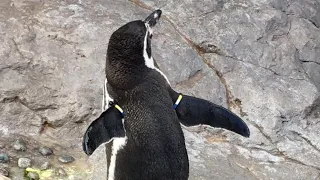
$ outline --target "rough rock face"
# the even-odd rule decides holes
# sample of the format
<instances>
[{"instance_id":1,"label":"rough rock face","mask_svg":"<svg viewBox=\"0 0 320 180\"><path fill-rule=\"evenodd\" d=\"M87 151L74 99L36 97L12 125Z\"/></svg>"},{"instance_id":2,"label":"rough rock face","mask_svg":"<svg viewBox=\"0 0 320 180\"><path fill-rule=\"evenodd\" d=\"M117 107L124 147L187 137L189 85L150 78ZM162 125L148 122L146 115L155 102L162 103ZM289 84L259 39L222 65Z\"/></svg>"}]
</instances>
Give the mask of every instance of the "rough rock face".
<instances>
[{"instance_id":1,"label":"rough rock face","mask_svg":"<svg viewBox=\"0 0 320 180\"><path fill-rule=\"evenodd\" d=\"M13 163L22 155L9 149L12 142L19 136L26 136L42 144L54 146L54 153L73 152L76 160L86 160L81 153L81 138L88 124L101 113L102 86L104 78L104 64L108 39L113 31L128 21L145 18L151 10L161 7L164 14L160 24L155 30L153 41L153 55L162 70L168 77L173 87L181 92L204 98L229 108L246 120L251 131L251 137L246 139L224 130L201 127L184 129L190 161L190 179L320 179L320 13L320 2L315 0L205 0L200 2L195 0L182 1L170 0L153 1L97 0L86 1L76 0L0 0L0 93L0 136L5 138L0 140L0 153L8 153ZM103 147L100 147L89 161L94 166L93 175L96 179L101 179L106 174L103 168ZM19 179L19 174L11 167L11 179Z\"/></svg>"}]
</instances>

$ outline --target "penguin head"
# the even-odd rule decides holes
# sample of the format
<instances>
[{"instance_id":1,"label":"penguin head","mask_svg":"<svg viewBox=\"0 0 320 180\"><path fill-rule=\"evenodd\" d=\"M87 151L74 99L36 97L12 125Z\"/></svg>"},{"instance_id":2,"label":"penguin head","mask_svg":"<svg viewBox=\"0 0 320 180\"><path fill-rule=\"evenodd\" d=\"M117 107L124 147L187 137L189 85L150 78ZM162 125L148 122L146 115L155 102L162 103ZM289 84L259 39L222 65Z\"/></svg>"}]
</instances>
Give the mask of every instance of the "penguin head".
<instances>
[{"instance_id":1,"label":"penguin head","mask_svg":"<svg viewBox=\"0 0 320 180\"><path fill-rule=\"evenodd\" d=\"M140 20L132 21L122 26L113 33L110 38L108 46L107 54L108 58L112 61L123 61L127 64L133 63L137 65L144 64L148 66L151 62L153 66L153 60L151 54L151 41L153 34L153 29L161 17L162 11L158 9L150 14L145 20Z\"/></svg>"}]
</instances>

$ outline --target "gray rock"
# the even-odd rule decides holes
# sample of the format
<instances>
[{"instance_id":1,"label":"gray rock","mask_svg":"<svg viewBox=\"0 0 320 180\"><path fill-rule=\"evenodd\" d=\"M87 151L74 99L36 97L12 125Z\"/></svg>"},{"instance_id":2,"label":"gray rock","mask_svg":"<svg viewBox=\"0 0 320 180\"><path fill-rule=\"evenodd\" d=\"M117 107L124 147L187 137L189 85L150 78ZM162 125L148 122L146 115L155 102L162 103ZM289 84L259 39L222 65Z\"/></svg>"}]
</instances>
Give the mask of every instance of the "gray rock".
<instances>
[{"instance_id":1,"label":"gray rock","mask_svg":"<svg viewBox=\"0 0 320 180\"><path fill-rule=\"evenodd\" d=\"M13 148L18 151L26 151L27 149L25 141L21 139L19 139L15 141L13 145Z\"/></svg>"},{"instance_id":2,"label":"gray rock","mask_svg":"<svg viewBox=\"0 0 320 180\"><path fill-rule=\"evenodd\" d=\"M48 147L44 146L45 147L41 147L40 146L39 151L43 156L48 156L53 154L53 150Z\"/></svg>"},{"instance_id":3,"label":"gray rock","mask_svg":"<svg viewBox=\"0 0 320 180\"><path fill-rule=\"evenodd\" d=\"M66 171L62 168L58 168L55 170L56 174L56 175L64 177L64 176L68 176L67 175Z\"/></svg>"},{"instance_id":4,"label":"gray rock","mask_svg":"<svg viewBox=\"0 0 320 180\"><path fill-rule=\"evenodd\" d=\"M39 180L40 178L38 173L34 172L30 172L29 171L28 176L31 180Z\"/></svg>"},{"instance_id":5,"label":"gray rock","mask_svg":"<svg viewBox=\"0 0 320 180\"><path fill-rule=\"evenodd\" d=\"M54 0L46 4L29 1L11 3L6 0L0 3L0 78L0 137L9 136L13 137L17 134L33 137L41 132L42 136L69 150L80 149L82 136L89 123L101 112L102 87L104 74L104 62L108 39L113 31L126 22L143 18L153 9L160 7L163 11L163 17L155 30L153 41L153 56L176 90L188 94L204 98L228 108L243 118L248 124L251 131L251 138L245 139L228 131L215 128L184 128L190 161L190 179L319 179L320 164L317 160L320 156L320 118L320 80L319 52L320 42L320 3L315 0L237 0L225 1L221 0L187 1L161 0L162 1L136 0L131 2L123 0L116 1L106 0L80 1L75 0L61 1ZM88 179L103 179L106 174L104 149L94 153L96 160L90 162L95 166L93 175L100 176ZM72 152L73 157L78 159L77 154Z\"/></svg>"},{"instance_id":6,"label":"gray rock","mask_svg":"<svg viewBox=\"0 0 320 180\"><path fill-rule=\"evenodd\" d=\"M9 171L5 168L0 167L0 175L2 175L6 177L9 177Z\"/></svg>"},{"instance_id":7,"label":"gray rock","mask_svg":"<svg viewBox=\"0 0 320 180\"><path fill-rule=\"evenodd\" d=\"M6 163L10 160L9 159L8 155L4 153L0 153L0 163Z\"/></svg>"},{"instance_id":8,"label":"gray rock","mask_svg":"<svg viewBox=\"0 0 320 180\"><path fill-rule=\"evenodd\" d=\"M32 163L31 159L27 158L19 158L18 161L18 167L23 168L31 167L31 161Z\"/></svg>"},{"instance_id":9,"label":"gray rock","mask_svg":"<svg viewBox=\"0 0 320 180\"><path fill-rule=\"evenodd\" d=\"M41 165L40 169L42 170L46 170L50 168L50 163L49 162L45 162Z\"/></svg>"},{"instance_id":10,"label":"gray rock","mask_svg":"<svg viewBox=\"0 0 320 180\"><path fill-rule=\"evenodd\" d=\"M61 163L68 164L66 163L71 163L75 160L72 156L68 155L63 155L59 157L58 159Z\"/></svg>"}]
</instances>

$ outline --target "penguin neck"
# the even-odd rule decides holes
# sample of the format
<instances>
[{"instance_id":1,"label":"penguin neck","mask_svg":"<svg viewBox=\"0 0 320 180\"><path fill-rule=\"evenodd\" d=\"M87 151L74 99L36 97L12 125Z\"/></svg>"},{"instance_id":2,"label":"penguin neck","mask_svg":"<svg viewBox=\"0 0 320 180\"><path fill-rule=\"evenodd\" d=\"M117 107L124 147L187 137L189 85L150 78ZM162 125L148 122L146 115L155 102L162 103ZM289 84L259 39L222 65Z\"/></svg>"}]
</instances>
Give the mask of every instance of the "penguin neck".
<instances>
[{"instance_id":1,"label":"penguin neck","mask_svg":"<svg viewBox=\"0 0 320 180\"><path fill-rule=\"evenodd\" d=\"M137 56L134 55L129 57L121 58L121 56L115 56L117 57L109 56L107 57L106 66L106 76L107 80L111 85L112 86L118 89L124 90L128 90L143 82L145 77L147 76L151 69L150 67L146 66L143 55Z\"/></svg>"}]
</instances>

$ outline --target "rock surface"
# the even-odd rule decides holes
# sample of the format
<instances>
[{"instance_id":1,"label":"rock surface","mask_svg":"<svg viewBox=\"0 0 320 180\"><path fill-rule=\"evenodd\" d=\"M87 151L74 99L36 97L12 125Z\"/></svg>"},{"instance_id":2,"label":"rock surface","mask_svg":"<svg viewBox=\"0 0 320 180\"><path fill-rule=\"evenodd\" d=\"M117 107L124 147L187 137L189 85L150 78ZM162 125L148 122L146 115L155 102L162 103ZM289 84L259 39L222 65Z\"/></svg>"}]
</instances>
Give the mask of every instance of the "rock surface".
<instances>
[{"instance_id":1,"label":"rock surface","mask_svg":"<svg viewBox=\"0 0 320 180\"><path fill-rule=\"evenodd\" d=\"M8 177L9 176L9 173L7 169L4 168L0 168L0 177L2 176ZM0 178L1 179L1 178Z\"/></svg>"},{"instance_id":2,"label":"rock surface","mask_svg":"<svg viewBox=\"0 0 320 180\"><path fill-rule=\"evenodd\" d=\"M21 139L19 139L15 141L13 145L13 148L17 151L26 151L27 149L27 147L25 141Z\"/></svg>"},{"instance_id":3,"label":"rock surface","mask_svg":"<svg viewBox=\"0 0 320 180\"><path fill-rule=\"evenodd\" d=\"M31 167L31 161L32 163L31 159L27 158L19 158L18 161L18 165L20 168L24 168Z\"/></svg>"},{"instance_id":4,"label":"rock surface","mask_svg":"<svg viewBox=\"0 0 320 180\"><path fill-rule=\"evenodd\" d=\"M40 179L39 175L35 172L30 172L29 171L28 176L31 180L39 180Z\"/></svg>"},{"instance_id":5,"label":"rock surface","mask_svg":"<svg viewBox=\"0 0 320 180\"><path fill-rule=\"evenodd\" d=\"M162 70L168 77L173 87L180 92L204 98L228 108L246 120L251 131L251 138L245 139L225 130L202 127L184 129L190 161L190 179L204 180L221 179L320 179L320 2L316 0L223 0L185 1L163 0L159 1L143 0L124 1L96 0L89 1L71 0L60 1L56 0L1 0L0 5L0 103L0 138L0 148L10 156L10 176L14 179L21 179L23 172L15 167L18 159L31 152L37 147L36 142L52 147L56 154L72 153L77 160L72 168L88 169L84 164L88 163L81 149L81 139L85 130L92 120L98 116L101 111L102 86L104 79L104 63L108 39L113 31L128 21L145 18L152 10L160 7L163 11L163 18L155 30L152 44L154 57ZM104 151L101 146L89 160L94 168L93 177L77 174L84 179L103 179L105 172L103 159ZM17 136L28 137L26 153L12 151L9 143L15 141ZM56 159L50 156L50 161L55 167Z\"/></svg>"},{"instance_id":6,"label":"rock surface","mask_svg":"<svg viewBox=\"0 0 320 180\"><path fill-rule=\"evenodd\" d=\"M9 159L8 155L4 153L0 153L0 163L6 163L10 160Z\"/></svg>"},{"instance_id":7,"label":"rock surface","mask_svg":"<svg viewBox=\"0 0 320 180\"><path fill-rule=\"evenodd\" d=\"M45 162L41 164L40 169L41 170L46 170L50 168L50 163L49 162Z\"/></svg>"},{"instance_id":8,"label":"rock surface","mask_svg":"<svg viewBox=\"0 0 320 180\"><path fill-rule=\"evenodd\" d=\"M72 156L68 155L63 155L59 157L58 160L62 163L70 163L74 161L75 160Z\"/></svg>"},{"instance_id":9,"label":"rock surface","mask_svg":"<svg viewBox=\"0 0 320 180\"><path fill-rule=\"evenodd\" d=\"M53 154L52 148L51 150L49 147L43 146L45 147L40 147L39 149L39 153L43 155L44 156L48 156Z\"/></svg>"}]
</instances>

